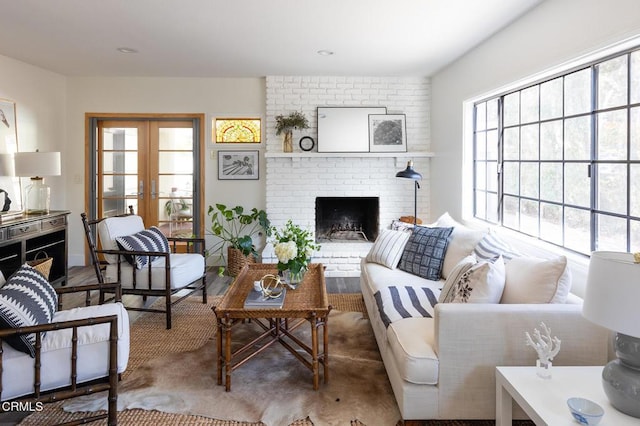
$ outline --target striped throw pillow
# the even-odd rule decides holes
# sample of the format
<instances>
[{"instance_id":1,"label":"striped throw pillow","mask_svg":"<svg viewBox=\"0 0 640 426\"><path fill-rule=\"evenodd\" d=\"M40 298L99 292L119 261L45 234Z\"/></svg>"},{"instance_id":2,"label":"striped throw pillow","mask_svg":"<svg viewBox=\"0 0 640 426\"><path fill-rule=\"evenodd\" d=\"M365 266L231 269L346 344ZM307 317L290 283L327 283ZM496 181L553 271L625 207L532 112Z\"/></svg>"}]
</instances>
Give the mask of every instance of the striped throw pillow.
<instances>
[{"instance_id":1,"label":"striped throw pillow","mask_svg":"<svg viewBox=\"0 0 640 426\"><path fill-rule=\"evenodd\" d=\"M167 239L158 227L154 226L146 230L127 236L121 236L116 238L116 242L120 246L122 250L133 251L156 252L169 252L169 244ZM145 267L150 262L152 262L158 258L158 256L142 256L138 255L127 259L131 265L141 269Z\"/></svg>"},{"instance_id":2,"label":"striped throw pillow","mask_svg":"<svg viewBox=\"0 0 640 426\"><path fill-rule=\"evenodd\" d=\"M522 255L508 245L508 244L495 234L489 233L484 236L476 246L473 253L478 261L493 261L501 255L506 262L516 257L520 257Z\"/></svg>"},{"instance_id":3,"label":"striped throw pillow","mask_svg":"<svg viewBox=\"0 0 640 426\"><path fill-rule=\"evenodd\" d=\"M57 294L52 286L42 274L30 266L25 264L20 267L7 281L0 289L0 328L4 329L11 328L17 328L50 323L56 311L58 300ZM31 358L35 356L35 334L23 334L23 335L6 338L7 343L17 350L29 354Z\"/></svg>"},{"instance_id":4,"label":"striped throw pillow","mask_svg":"<svg viewBox=\"0 0 640 426\"><path fill-rule=\"evenodd\" d=\"M391 269L395 269L399 262L406 244L411 234L408 232L396 230L383 230L376 240L366 257L366 261L381 264Z\"/></svg>"}]
</instances>

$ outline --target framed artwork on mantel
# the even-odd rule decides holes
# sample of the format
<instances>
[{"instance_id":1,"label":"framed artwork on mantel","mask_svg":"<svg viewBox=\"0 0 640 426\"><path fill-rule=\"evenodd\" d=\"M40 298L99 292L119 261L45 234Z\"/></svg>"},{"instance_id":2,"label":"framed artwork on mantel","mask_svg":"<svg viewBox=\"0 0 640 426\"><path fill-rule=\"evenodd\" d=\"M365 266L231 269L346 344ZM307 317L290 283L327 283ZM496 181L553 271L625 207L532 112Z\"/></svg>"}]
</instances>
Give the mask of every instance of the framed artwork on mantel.
<instances>
[{"instance_id":1,"label":"framed artwork on mantel","mask_svg":"<svg viewBox=\"0 0 640 426\"><path fill-rule=\"evenodd\" d=\"M386 114L387 110L386 107L318 107L317 112L318 128L317 149L319 153L350 152L369 152L368 119L369 114Z\"/></svg>"},{"instance_id":2,"label":"framed artwork on mantel","mask_svg":"<svg viewBox=\"0 0 640 426\"><path fill-rule=\"evenodd\" d=\"M21 186L19 177L14 176L13 163L13 156L18 150L16 121L16 106L15 102L5 99L0 99L0 215L5 215L9 212L19 211L22 209L21 194Z\"/></svg>"},{"instance_id":3,"label":"framed artwork on mantel","mask_svg":"<svg viewBox=\"0 0 640 426\"><path fill-rule=\"evenodd\" d=\"M406 126L406 116L403 114L369 114L369 152L407 152Z\"/></svg>"}]
</instances>

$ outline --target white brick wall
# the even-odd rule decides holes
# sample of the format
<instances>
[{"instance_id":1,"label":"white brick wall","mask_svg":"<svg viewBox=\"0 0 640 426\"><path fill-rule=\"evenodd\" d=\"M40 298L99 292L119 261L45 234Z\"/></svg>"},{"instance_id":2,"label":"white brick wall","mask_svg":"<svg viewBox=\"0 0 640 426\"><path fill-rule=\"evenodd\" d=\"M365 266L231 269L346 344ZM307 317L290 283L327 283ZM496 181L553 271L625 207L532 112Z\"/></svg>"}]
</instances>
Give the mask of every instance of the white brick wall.
<instances>
[{"instance_id":1,"label":"white brick wall","mask_svg":"<svg viewBox=\"0 0 640 426\"><path fill-rule=\"evenodd\" d=\"M318 154L312 157L294 158L266 157L266 209L273 225L281 226L289 219L312 230L315 225L315 198L321 196L374 196L380 199L380 228L387 228L392 220L404 215L413 215L414 186L412 181L395 178L395 174L406 167L407 157L377 157L370 154L360 157L328 157ZM321 77L271 76L266 78L266 153L282 153L282 135L275 135L275 116L296 110L305 113L310 123L310 129L294 132L294 152L301 152L297 144L300 137L308 135L317 140L317 124L316 107L321 106L386 106L388 113L404 113L406 117L408 151L429 151L430 142L429 113L430 81L425 78L376 77ZM359 273L359 258L367 252L370 245L361 243L326 243L314 260L321 261L327 266L327 275L353 276ZM429 159L415 157L414 168L424 175L418 195L418 217L429 220ZM266 262L274 256L268 246L263 254Z\"/></svg>"}]
</instances>

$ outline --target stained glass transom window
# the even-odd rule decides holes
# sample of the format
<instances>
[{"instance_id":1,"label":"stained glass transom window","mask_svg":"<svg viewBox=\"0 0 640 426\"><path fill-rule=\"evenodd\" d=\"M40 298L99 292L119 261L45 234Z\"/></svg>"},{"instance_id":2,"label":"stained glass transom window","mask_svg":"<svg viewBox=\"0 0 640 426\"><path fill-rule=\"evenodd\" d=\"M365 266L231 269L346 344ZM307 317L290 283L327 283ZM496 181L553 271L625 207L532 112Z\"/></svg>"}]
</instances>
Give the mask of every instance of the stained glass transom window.
<instances>
[{"instance_id":1,"label":"stained glass transom window","mask_svg":"<svg viewBox=\"0 0 640 426\"><path fill-rule=\"evenodd\" d=\"M216 118L214 125L214 139L216 143L261 143L261 119L257 118Z\"/></svg>"}]
</instances>

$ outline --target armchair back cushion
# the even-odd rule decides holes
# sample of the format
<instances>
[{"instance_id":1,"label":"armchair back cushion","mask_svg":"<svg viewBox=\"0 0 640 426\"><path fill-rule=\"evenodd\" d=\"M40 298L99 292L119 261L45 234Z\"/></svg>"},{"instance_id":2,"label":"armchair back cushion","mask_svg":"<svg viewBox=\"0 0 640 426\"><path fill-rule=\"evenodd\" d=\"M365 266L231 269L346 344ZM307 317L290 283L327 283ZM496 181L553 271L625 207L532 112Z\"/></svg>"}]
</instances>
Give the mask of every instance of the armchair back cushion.
<instances>
[{"instance_id":1,"label":"armchair back cushion","mask_svg":"<svg viewBox=\"0 0 640 426\"><path fill-rule=\"evenodd\" d=\"M120 249L116 241L117 237L132 235L145 230L143 221L141 217L136 215L127 215L129 216L113 217L107 218L98 223L97 228L100 243L103 250L118 250ZM104 257L109 264L116 264L119 256L107 254Z\"/></svg>"},{"instance_id":2,"label":"armchair back cushion","mask_svg":"<svg viewBox=\"0 0 640 426\"><path fill-rule=\"evenodd\" d=\"M43 275L30 266L25 264L20 267L7 281L0 289L0 328L17 328L50 323L57 308L58 298L54 289ZM34 357L35 334L24 334L26 335L14 336L6 339L11 346L20 351Z\"/></svg>"}]
</instances>

